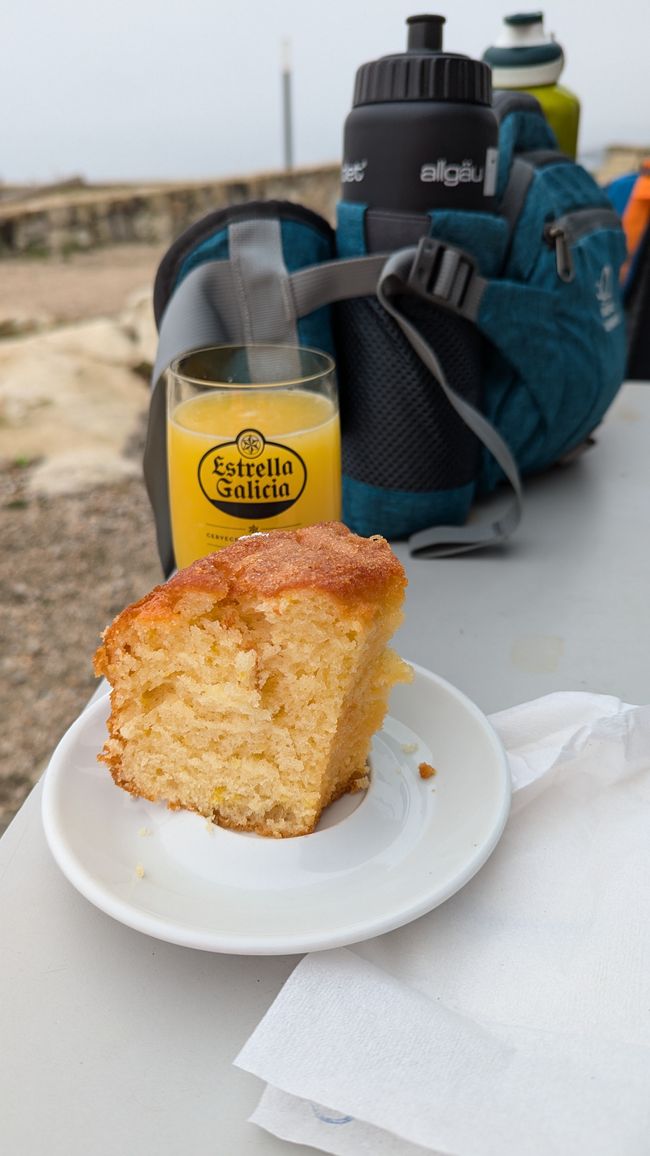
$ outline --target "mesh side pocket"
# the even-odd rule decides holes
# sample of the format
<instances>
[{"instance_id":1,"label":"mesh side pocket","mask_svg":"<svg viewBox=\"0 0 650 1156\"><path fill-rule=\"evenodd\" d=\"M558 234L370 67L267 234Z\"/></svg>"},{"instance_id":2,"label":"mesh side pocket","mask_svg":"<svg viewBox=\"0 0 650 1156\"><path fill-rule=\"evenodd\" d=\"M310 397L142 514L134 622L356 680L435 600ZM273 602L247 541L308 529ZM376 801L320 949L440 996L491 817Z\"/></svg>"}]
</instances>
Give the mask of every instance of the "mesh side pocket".
<instances>
[{"instance_id":1,"label":"mesh side pocket","mask_svg":"<svg viewBox=\"0 0 650 1156\"><path fill-rule=\"evenodd\" d=\"M355 480L387 489L424 493L463 486L477 477L480 459L480 444L451 407L441 389L404 338L400 330L375 297L364 297L338 303L334 317L343 440L343 471ZM409 296L398 303L433 347L452 386L470 403L481 408L481 337L472 323Z\"/></svg>"}]
</instances>

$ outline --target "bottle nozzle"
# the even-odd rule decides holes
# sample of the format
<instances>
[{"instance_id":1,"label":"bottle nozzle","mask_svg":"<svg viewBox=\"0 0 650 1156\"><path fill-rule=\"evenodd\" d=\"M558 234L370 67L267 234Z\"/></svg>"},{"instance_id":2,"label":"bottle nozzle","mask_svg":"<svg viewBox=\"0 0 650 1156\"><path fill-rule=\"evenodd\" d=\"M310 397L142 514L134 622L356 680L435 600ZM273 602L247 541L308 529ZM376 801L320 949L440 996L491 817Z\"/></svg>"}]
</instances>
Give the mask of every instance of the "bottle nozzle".
<instances>
[{"instance_id":1,"label":"bottle nozzle","mask_svg":"<svg viewBox=\"0 0 650 1156\"><path fill-rule=\"evenodd\" d=\"M442 51L443 29L445 17L437 15L418 15L407 18L408 31L407 52L438 52Z\"/></svg>"}]
</instances>

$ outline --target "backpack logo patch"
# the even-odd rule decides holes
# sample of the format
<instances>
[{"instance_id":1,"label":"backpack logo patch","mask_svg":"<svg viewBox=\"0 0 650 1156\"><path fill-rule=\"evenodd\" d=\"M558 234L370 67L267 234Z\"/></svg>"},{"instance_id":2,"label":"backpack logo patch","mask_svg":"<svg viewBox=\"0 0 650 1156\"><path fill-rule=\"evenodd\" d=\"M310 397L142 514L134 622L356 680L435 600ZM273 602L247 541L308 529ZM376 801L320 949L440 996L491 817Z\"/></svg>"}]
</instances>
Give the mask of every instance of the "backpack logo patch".
<instances>
[{"instance_id":1,"label":"backpack logo patch","mask_svg":"<svg viewBox=\"0 0 650 1156\"><path fill-rule=\"evenodd\" d=\"M614 269L609 263L602 267L600 276L595 284L595 291L603 328L606 332L610 332L621 323L622 317L614 295Z\"/></svg>"}]
</instances>

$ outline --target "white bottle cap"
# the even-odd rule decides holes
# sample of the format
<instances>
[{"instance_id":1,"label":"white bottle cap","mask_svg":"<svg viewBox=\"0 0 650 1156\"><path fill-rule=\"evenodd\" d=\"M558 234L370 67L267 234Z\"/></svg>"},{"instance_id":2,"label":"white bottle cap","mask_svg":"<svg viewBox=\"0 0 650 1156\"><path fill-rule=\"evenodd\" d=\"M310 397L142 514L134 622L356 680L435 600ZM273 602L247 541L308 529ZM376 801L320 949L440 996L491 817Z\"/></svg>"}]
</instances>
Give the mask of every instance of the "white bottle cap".
<instances>
[{"instance_id":1,"label":"white bottle cap","mask_svg":"<svg viewBox=\"0 0 650 1156\"><path fill-rule=\"evenodd\" d=\"M483 60L491 66L494 88L524 88L556 84L564 65L564 57L562 49L553 36L545 32L543 12L521 13L506 17L496 43L484 53Z\"/></svg>"}]
</instances>

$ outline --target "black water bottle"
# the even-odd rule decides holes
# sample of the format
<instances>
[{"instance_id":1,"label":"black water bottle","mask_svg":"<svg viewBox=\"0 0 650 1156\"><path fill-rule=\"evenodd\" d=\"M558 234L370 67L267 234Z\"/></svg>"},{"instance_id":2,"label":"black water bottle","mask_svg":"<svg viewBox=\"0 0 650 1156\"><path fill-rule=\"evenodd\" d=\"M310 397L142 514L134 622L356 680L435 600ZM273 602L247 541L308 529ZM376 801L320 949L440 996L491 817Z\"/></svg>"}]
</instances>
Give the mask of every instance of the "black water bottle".
<instances>
[{"instance_id":1,"label":"black water bottle","mask_svg":"<svg viewBox=\"0 0 650 1156\"><path fill-rule=\"evenodd\" d=\"M498 126L491 105L491 70L487 64L462 55L442 52L442 28L445 17L430 15L409 17L407 52L388 56L363 65L357 70L352 110L345 123L342 174L342 200L363 203L370 208L402 212L427 212L438 207L490 211L495 207Z\"/></svg>"},{"instance_id":2,"label":"black water bottle","mask_svg":"<svg viewBox=\"0 0 650 1156\"><path fill-rule=\"evenodd\" d=\"M357 71L352 109L345 122L338 228L339 254L346 257L413 247L427 234L440 235L435 217L451 209L490 212L496 207L498 125L491 107L491 70L485 63L442 51L443 16L425 15L408 18L408 50L362 65ZM453 508L457 497L458 521L463 521L478 477L481 447L375 296L340 302L335 311L343 438L343 465L346 478L345 520L362 532L371 532L374 523L362 521L354 511L368 493L378 516L373 528L397 538L436 523L436 510ZM432 347L451 387L471 404L481 409L484 347L475 324L441 305L405 293L399 306Z\"/></svg>"}]
</instances>

